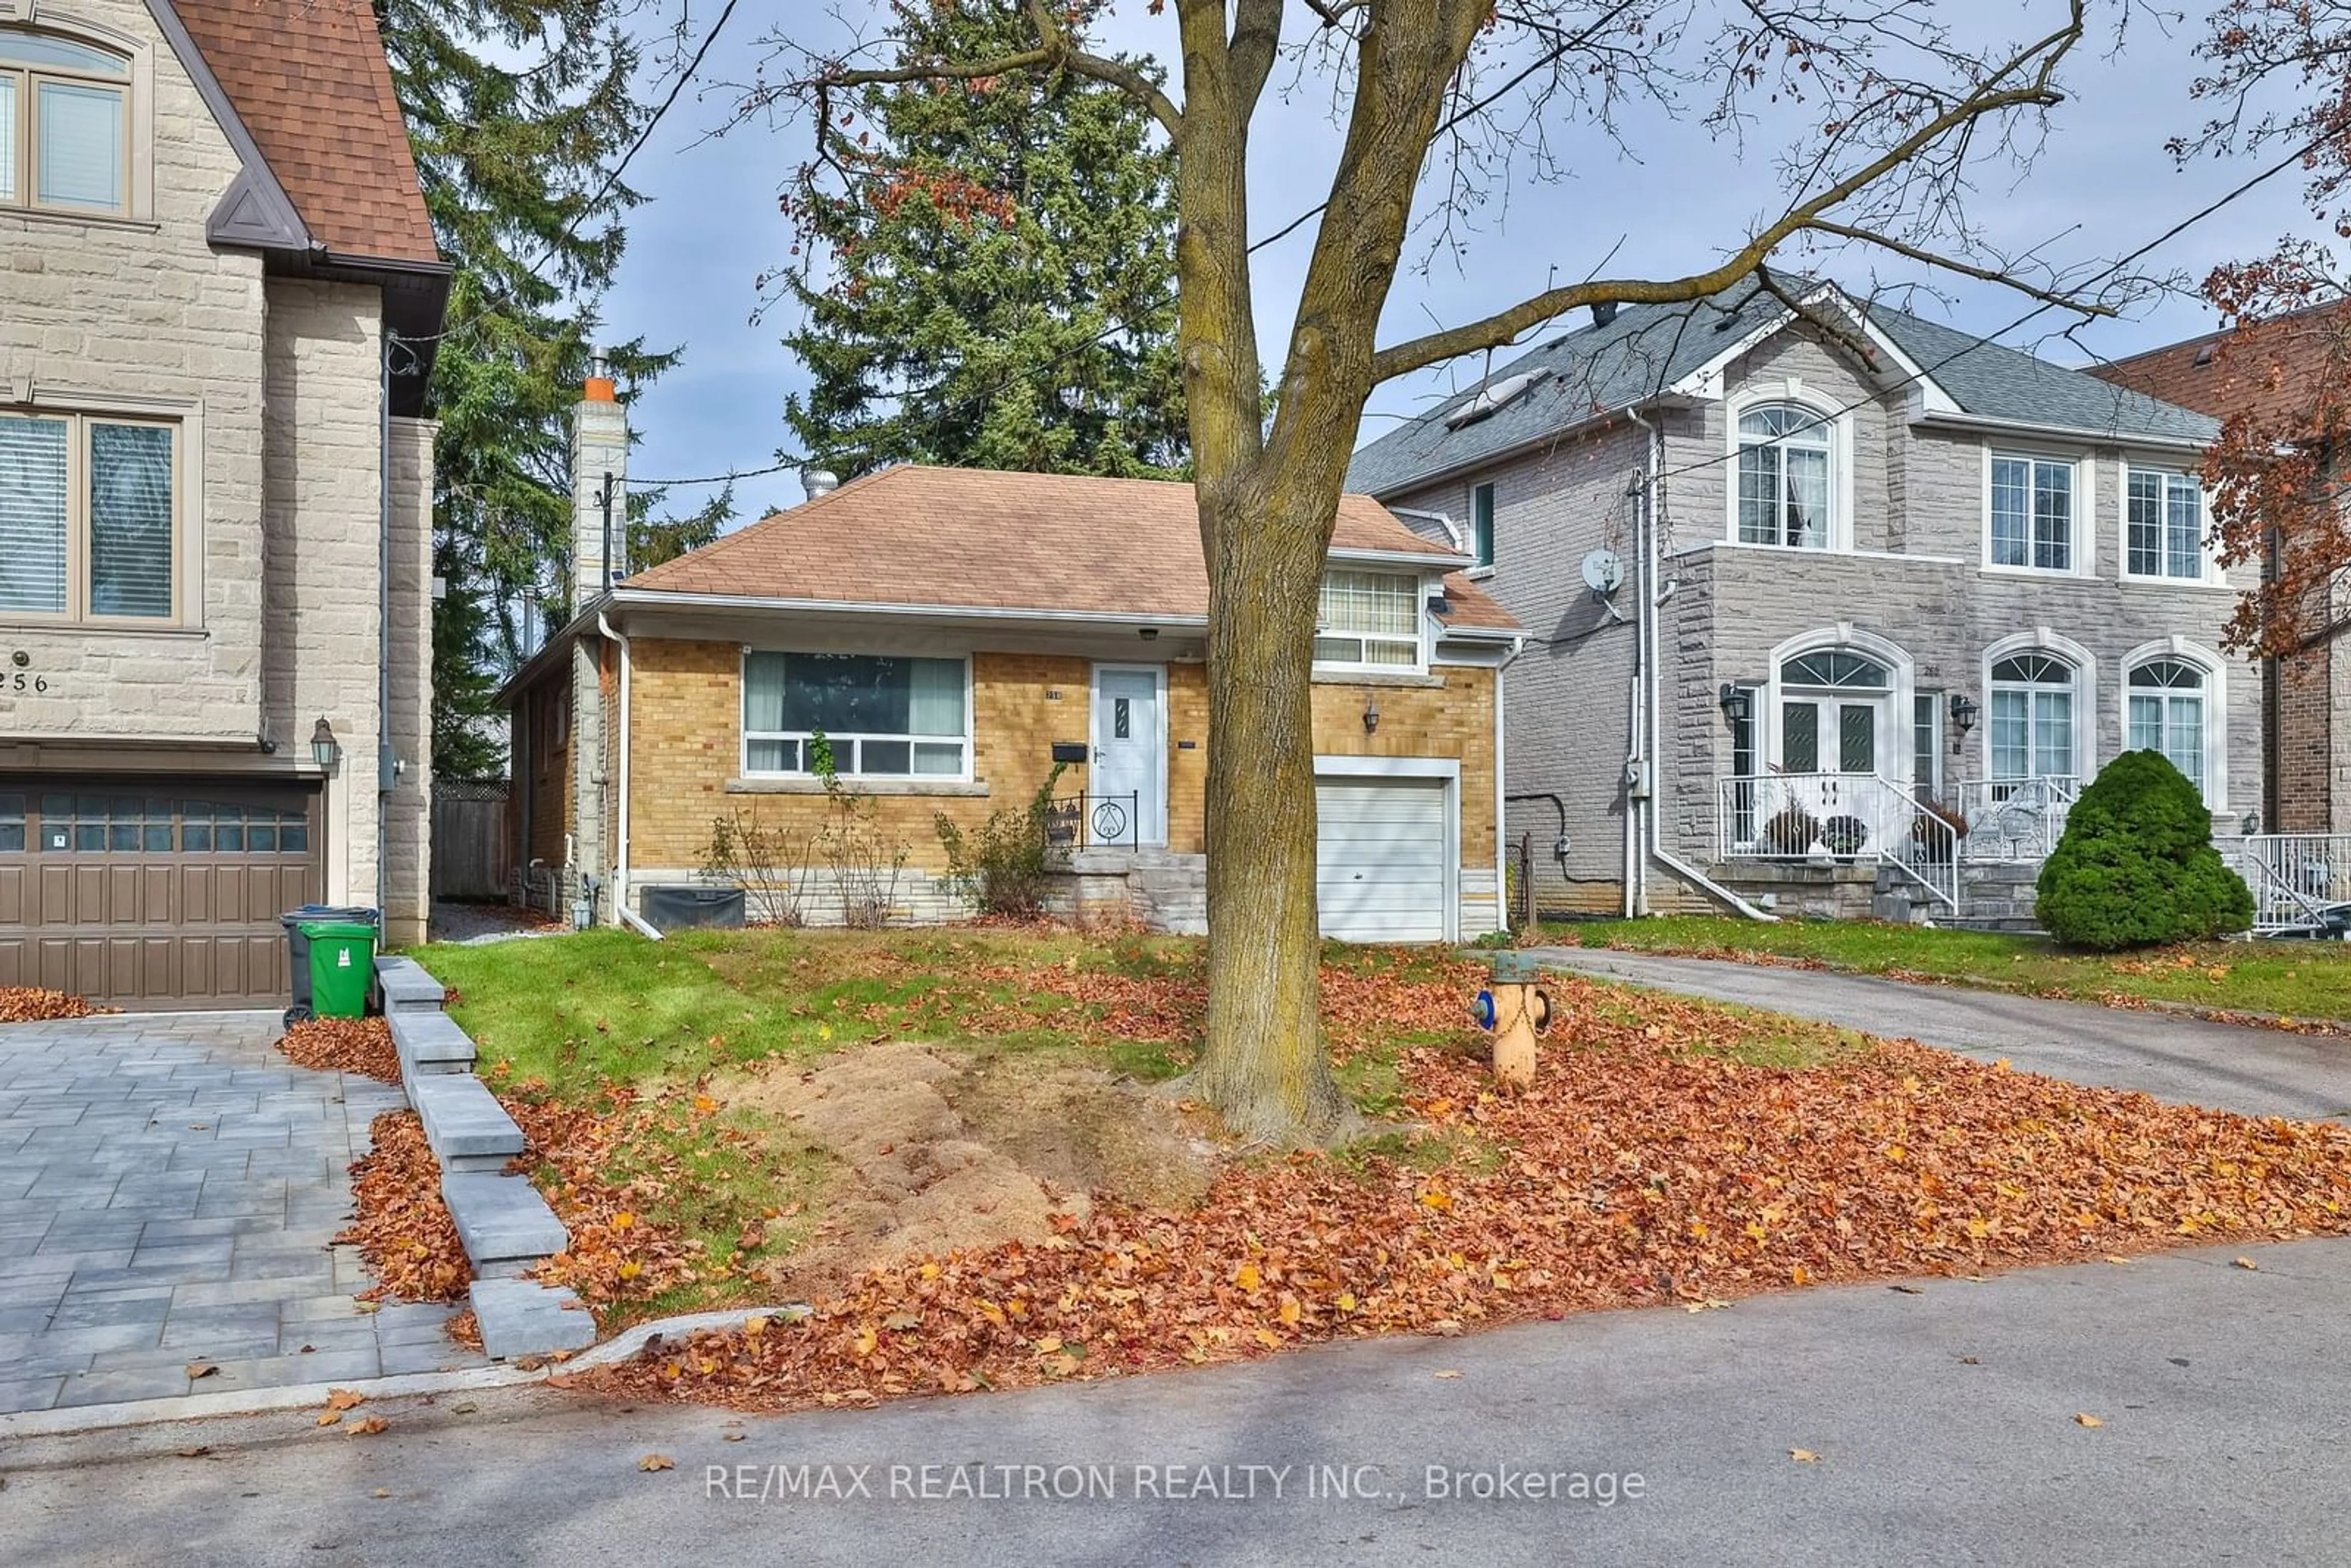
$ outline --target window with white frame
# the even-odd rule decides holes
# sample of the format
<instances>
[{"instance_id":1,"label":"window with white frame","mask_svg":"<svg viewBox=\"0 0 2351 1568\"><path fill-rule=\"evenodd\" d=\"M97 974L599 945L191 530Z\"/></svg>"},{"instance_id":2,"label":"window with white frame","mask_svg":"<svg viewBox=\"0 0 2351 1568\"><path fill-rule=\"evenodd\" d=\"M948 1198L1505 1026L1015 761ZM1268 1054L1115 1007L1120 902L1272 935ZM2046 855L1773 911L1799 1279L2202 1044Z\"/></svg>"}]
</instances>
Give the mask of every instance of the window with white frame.
<instances>
[{"instance_id":1,"label":"window with white frame","mask_svg":"<svg viewBox=\"0 0 2351 1568\"><path fill-rule=\"evenodd\" d=\"M2061 571L2074 570L2074 465L2067 461L1994 454L1991 466L1990 560L1995 566Z\"/></svg>"},{"instance_id":2,"label":"window with white frame","mask_svg":"<svg viewBox=\"0 0 2351 1568\"><path fill-rule=\"evenodd\" d=\"M165 621L174 618L181 485L180 427L172 422L38 412L0 412L0 618Z\"/></svg>"},{"instance_id":3,"label":"window with white frame","mask_svg":"<svg viewBox=\"0 0 2351 1568\"><path fill-rule=\"evenodd\" d=\"M963 658L932 658L754 651L744 657L744 769L747 775L808 776L818 772L819 737L831 748L833 770L843 777L966 779L970 770L968 664Z\"/></svg>"},{"instance_id":4,"label":"window with white frame","mask_svg":"<svg viewBox=\"0 0 2351 1568\"><path fill-rule=\"evenodd\" d=\"M1495 513L1496 487L1492 482L1477 485L1471 492L1471 520L1472 548L1477 566L1491 567L1495 559Z\"/></svg>"},{"instance_id":5,"label":"window with white frame","mask_svg":"<svg viewBox=\"0 0 2351 1568\"><path fill-rule=\"evenodd\" d=\"M1991 669L1990 729L1991 776L1995 781L2017 781L2045 778L2075 778L2075 669L2053 654L2035 652L2012 655L1996 662Z\"/></svg>"},{"instance_id":6,"label":"window with white frame","mask_svg":"<svg viewBox=\"0 0 2351 1568\"><path fill-rule=\"evenodd\" d=\"M13 27L0 27L0 205L119 214L128 211L130 61L124 57L57 36Z\"/></svg>"},{"instance_id":7,"label":"window with white frame","mask_svg":"<svg viewBox=\"0 0 2351 1568\"><path fill-rule=\"evenodd\" d=\"M2126 574L2131 577L2199 581L2205 577L2204 529L2200 487L2195 477L2177 473L2134 468L2127 475Z\"/></svg>"},{"instance_id":8,"label":"window with white frame","mask_svg":"<svg viewBox=\"0 0 2351 1568\"><path fill-rule=\"evenodd\" d=\"M1312 651L1317 664L1396 671L1416 671L1422 666L1422 612L1419 580L1411 574L1335 568L1326 572L1322 583L1319 622Z\"/></svg>"},{"instance_id":9,"label":"window with white frame","mask_svg":"<svg viewBox=\"0 0 2351 1568\"><path fill-rule=\"evenodd\" d=\"M1740 542L1801 549L1826 549L1831 545L1834 428L1823 416L1794 404L1768 404L1746 410L1739 419L1737 533Z\"/></svg>"},{"instance_id":10,"label":"window with white frame","mask_svg":"<svg viewBox=\"0 0 2351 1568\"><path fill-rule=\"evenodd\" d=\"M2206 674L2187 661L2168 658L2150 661L2133 667L2126 679L2130 748L2157 751L2168 758L2203 792L2206 786Z\"/></svg>"}]
</instances>

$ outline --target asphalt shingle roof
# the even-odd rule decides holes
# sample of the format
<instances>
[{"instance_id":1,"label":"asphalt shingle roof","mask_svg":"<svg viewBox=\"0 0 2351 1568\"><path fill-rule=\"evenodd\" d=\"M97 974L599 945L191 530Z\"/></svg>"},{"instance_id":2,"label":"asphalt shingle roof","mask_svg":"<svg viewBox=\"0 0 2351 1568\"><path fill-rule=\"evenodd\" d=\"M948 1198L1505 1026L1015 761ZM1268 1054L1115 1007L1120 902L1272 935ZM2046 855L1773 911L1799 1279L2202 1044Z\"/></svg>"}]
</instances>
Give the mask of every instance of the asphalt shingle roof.
<instances>
[{"instance_id":1,"label":"asphalt shingle roof","mask_svg":"<svg viewBox=\"0 0 2351 1568\"><path fill-rule=\"evenodd\" d=\"M172 0L173 7L313 238L346 257L435 264L440 258L407 131L373 13L366 0Z\"/></svg>"},{"instance_id":2,"label":"asphalt shingle roof","mask_svg":"<svg viewBox=\"0 0 2351 1568\"><path fill-rule=\"evenodd\" d=\"M1689 305L1625 305L1606 326L1592 324L1561 335L1495 370L1483 381L1356 452L1347 480L1349 490L1384 496L1652 398L1785 313L1778 300L1745 286ZM2218 433L2214 422L2201 414L1882 305L1871 305L1868 317L1970 415L2114 436L2207 441ZM1453 428L1447 423L1482 392L1524 373L1535 376L1534 385L1484 418Z\"/></svg>"},{"instance_id":3,"label":"asphalt shingle roof","mask_svg":"<svg viewBox=\"0 0 2351 1568\"><path fill-rule=\"evenodd\" d=\"M624 588L690 594L744 596L838 605L883 604L1001 612L1075 612L1149 619L1205 616L1208 588L1194 489L1189 484L912 465L886 468L626 580ZM1334 549L1464 558L1414 533L1393 513L1365 496L1342 497L1332 543ZM1446 579L1446 625L1514 632L1518 623L1479 587L1454 572Z\"/></svg>"}]
</instances>

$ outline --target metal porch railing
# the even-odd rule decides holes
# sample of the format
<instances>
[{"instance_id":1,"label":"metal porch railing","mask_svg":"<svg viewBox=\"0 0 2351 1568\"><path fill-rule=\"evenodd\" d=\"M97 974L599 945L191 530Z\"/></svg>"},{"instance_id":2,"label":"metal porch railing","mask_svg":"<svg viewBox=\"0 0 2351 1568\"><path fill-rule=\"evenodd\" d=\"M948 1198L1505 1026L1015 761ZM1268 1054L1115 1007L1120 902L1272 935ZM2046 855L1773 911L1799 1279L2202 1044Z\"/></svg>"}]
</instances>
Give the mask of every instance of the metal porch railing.
<instances>
[{"instance_id":1,"label":"metal porch railing","mask_svg":"<svg viewBox=\"0 0 2351 1568\"><path fill-rule=\"evenodd\" d=\"M1718 822L1719 856L1722 861L1876 861L1918 883L1954 915L1959 911L1958 830L1949 818L1907 786L1874 774L1775 773L1719 779Z\"/></svg>"},{"instance_id":2,"label":"metal porch railing","mask_svg":"<svg viewBox=\"0 0 2351 1568\"><path fill-rule=\"evenodd\" d=\"M2351 835L2316 834L2265 834L2221 841L2222 853L2231 860L2253 895L2255 909L2253 931L2256 936L2311 934L2338 930L2345 921L2345 906L2351 905Z\"/></svg>"},{"instance_id":3,"label":"metal porch railing","mask_svg":"<svg viewBox=\"0 0 2351 1568\"><path fill-rule=\"evenodd\" d=\"M1957 785L1957 810L1967 826L1959 851L1963 862L2046 861L2061 840L2070 809L2079 797L2083 780L2074 776L2050 776L2019 779L1968 780Z\"/></svg>"},{"instance_id":4,"label":"metal porch railing","mask_svg":"<svg viewBox=\"0 0 2351 1568\"><path fill-rule=\"evenodd\" d=\"M1047 805L1045 818L1048 848L1058 854L1086 849L1140 847L1139 792L1120 794L1081 793L1055 799Z\"/></svg>"}]
</instances>

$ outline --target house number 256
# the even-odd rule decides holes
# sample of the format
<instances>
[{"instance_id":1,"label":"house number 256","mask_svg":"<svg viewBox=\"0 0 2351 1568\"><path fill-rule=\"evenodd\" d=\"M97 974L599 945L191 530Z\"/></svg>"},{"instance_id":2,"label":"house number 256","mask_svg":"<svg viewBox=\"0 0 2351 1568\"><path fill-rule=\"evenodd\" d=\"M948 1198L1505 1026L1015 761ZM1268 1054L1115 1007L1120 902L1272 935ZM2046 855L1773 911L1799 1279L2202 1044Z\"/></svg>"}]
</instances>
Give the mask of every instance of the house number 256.
<instances>
[{"instance_id":1,"label":"house number 256","mask_svg":"<svg viewBox=\"0 0 2351 1568\"><path fill-rule=\"evenodd\" d=\"M0 689L13 694L19 693L46 694L49 688L47 676L21 671L0 672Z\"/></svg>"}]
</instances>

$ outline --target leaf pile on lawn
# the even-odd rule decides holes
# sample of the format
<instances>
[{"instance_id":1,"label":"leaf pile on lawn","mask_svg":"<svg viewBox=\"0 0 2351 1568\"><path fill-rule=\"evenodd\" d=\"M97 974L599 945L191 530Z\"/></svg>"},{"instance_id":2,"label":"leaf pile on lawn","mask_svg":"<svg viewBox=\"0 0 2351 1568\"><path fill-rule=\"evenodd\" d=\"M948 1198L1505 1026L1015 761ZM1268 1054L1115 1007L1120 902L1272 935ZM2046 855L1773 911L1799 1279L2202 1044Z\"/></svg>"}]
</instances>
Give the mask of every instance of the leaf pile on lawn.
<instances>
[{"instance_id":1,"label":"leaf pile on lawn","mask_svg":"<svg viewBox=\"0 0 2351 1568\"><path fill-rule=\"evenodd\" d=\"M614 1090L608 1109L593 1110L511 1094L500 1098L526 1134L525 1167L538 1170L537 1185L569 1231L568 1249L541 1267L538 1277L574 1289L609 1330L662 1292L699 1281L718 1282L733 1271L733 1263L711 1260L700 1247L643 1216L692 1179L672 1140L689 1135L708 1112L641 1101L627 1090Z\"/></svg>"},{"instance_id":2,"label":"leaf pile on lawn","mask_svg":"<svg viewBox=\"0 0 2351 1568\"><path fill-rule=\"evenodd\" d=\"M0 988L0 1024L63 1020L119 1013L120 1009L96 1005L83 998L57 990L37 988Z\"/></svg>"},{"instance_id":3,"label":"leaf pile on lawn","mask_svg":"<svg viewBox=\"0 0 2351 1568\"><path fill-rule=\"evenodd\" d=\"M314 1018L288 1027L277 1046L296 1065L313 1070L348 1072L386 1082L400 1082L399 1064L388 1021L381 1017L352 1019Z\"/></svg>"},{"instance_id":4,"label":"leaf pile on lawn","mask_svg":"<svg viewBox=\"0 0 2351 1568\"><path fill-rule=\"evenodd\" d=\"M377 1282L358 1293L361 1301L456 1301L465 1298L473 1276L460 1238L440 1191L440 1172L415 1113L402 1111L381 1113L371 1123L371 1151L352 1164L354 1219L334 1240L357 1247L377 1276Z\"/></svg>"},{"instance_id":5,"label":"leaf pile on lawn","mask_svg":"<svg viewBox=\"0 0 2351 1568\"><path fill-rule=\"evenodd\" d=\"M1905 1042L1870 1042L1809 1069L1750 1066L1712 1053L1746 1025L1715 1010L1559 977L1551 986L1561 1014L1532 1093L1497 1099L1481 1065L1459 1050L1410 1047L1399 1063L1402 1105L1423 1127L1418 1145L1230 1168L1194 1213L1151 1213L1104 1203L1044 1246L1008 1245L872 1270L804 1322L695 1335L638 1361L566 1380L606 1392L768 1406L867 1403L906 1394L1009 1386L1245 1357L1329 1338L1436 1332L1604 1307L1666 1303L1697 1307L1793 1284L1987 1270L2188 1244L2351 1230L2351 1129L2168 1106L2143 1095L2070 1085Z\"/></svg>"}]
</instances>

